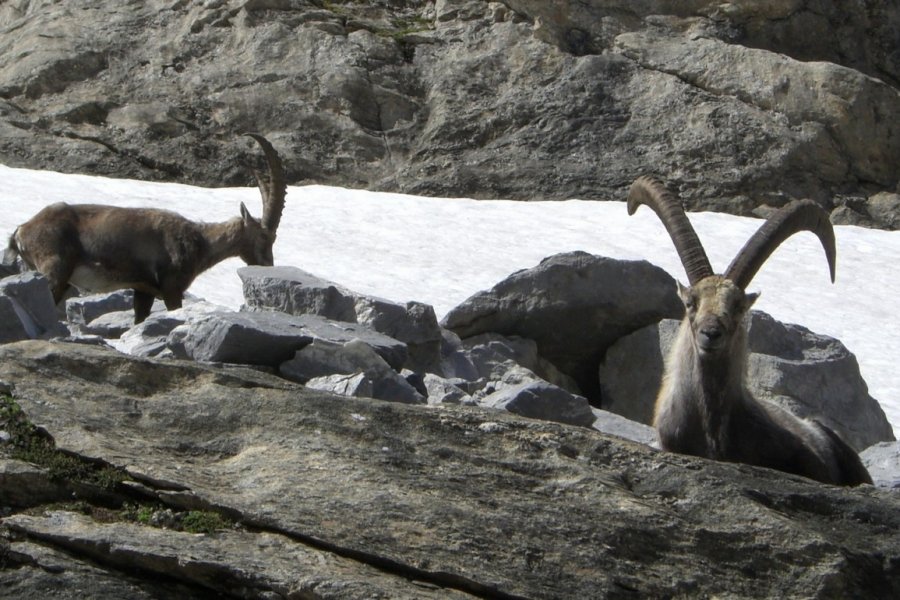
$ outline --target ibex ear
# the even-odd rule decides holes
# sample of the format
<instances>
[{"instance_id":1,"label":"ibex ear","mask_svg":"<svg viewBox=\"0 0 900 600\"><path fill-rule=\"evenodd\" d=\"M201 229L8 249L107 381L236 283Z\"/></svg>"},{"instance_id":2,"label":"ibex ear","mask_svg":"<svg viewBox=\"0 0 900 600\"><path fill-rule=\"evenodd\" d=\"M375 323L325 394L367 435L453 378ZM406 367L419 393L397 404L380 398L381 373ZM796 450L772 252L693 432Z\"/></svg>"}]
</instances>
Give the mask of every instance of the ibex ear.
<instances>
[{"instance_id":1,"label":"ibex ear","mask_svg":"<svg viewBox=\"0 0 900 600\"><path fill-rule=\"evenodd\" d=\"M690 288L683 286L680 282L676 280L677 290L678 295L682 302L686 305L691 299Z\"/></svg>"},{"instance_id":2,"label":"ibex ear","mask_svg":"<svg viewBox=\"0 0 900 600\"><path fill-rule=\"evenodd\" d=\"M241 202L240 206L240 210L241 216L245 223L251 220L252 218L248 210L243 202Z\"/></svg>"},{"instance_id":3,"label":"ibex ear","mask_svg":"<svg viewBox=\"0 0 900 600\"><path fill-rule=\"evenodd\" d=\"M759 297L759 293L747 293L744 297L744 311L748 311Z\"/></svg>"}]
</instances>

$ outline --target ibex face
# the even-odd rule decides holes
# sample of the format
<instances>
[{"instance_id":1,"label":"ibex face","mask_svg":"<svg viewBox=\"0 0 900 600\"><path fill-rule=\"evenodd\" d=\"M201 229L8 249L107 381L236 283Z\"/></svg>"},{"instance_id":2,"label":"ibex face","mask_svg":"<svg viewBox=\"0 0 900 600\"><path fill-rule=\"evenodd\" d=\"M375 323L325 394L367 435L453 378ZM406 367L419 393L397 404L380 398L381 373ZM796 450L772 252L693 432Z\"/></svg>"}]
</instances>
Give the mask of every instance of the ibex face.
<instances>
[{"instance_id":1,"label":"ibex face","mask_svg":"<svg viewBox=\"0 0 900 600\"><path fill-rule=\"evenodd\" d=\"M242 202L240 206L242 220L243 234L238 256L248 265L255 266L270 266L274 265L273 248L275 240L275 232L264 228L259 220L251 216Z\"/></svg>"},{"instance_id":2,"label":"ibex face","mask_svg":"<svg viewBox=\"0 0 900 600\"><path fill-rule=\"evenodd\" d=\"M741 351L741 348L732 348L735 342L742 345L741 336L736 335L743 326L744 318L758 295L746 293L730 280L714 274L705 278L692 287L685 287L678 283L678 293L685 307L685 315L691 329L694 342L698 355L702 359L717 357L732 351Z\"/></svg>"}]
</instances>

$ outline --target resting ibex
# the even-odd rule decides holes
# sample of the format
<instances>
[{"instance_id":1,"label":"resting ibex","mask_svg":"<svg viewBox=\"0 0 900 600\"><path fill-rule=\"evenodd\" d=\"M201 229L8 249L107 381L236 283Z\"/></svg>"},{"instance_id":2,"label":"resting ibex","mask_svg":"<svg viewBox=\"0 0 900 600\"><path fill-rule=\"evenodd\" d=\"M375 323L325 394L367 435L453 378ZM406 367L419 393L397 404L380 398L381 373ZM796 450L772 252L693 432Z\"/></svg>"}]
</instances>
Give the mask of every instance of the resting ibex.
<instances>
[{"instance_id":1,"label":"resting ibex","mask_svg":"<svg viewBox=\"0 0 900 600\"><path fill-rule=\"evenodd\" d=\"M801 231L812 231L823 244L833 282L836 253L834 233L826 213L811 200L793 201L775 214L750 238L723 275L715 275L704 250L679 201L658 182L644 177L637 179L630 188L627 207L631 215L644 203L656 212L671 237L685 269L690 287L677 286L686 313L665 364L665 374L656 402L654 422L663 450L721 460L768 467L837 485L872 483L857 454L834 431L814 420L802 420L775 405L754 399L744 385L747 350L745 316L758 295L744 292L757 271L776 248L790 236Z\"/></svg>"},{"instance_id":2,"label":"resting ibex","mask_svg":"<svg viewBox=\"0 0 900 600\"><path fill-rule=\"evenodd\" d=\"M272 266L274 241L284 206L286 186L280 159L271 144L259 134L247 134L261 145L268 164L269 178L254 171L262 195L263 211L261 219L253 219L242 202L240 206L241 216L221 223L198 223L166 210L146 208L125 208L91 204L73 205L58 203L46 207L30 220L17 228L10 238L7 259L20 255L28 268L38 271L48 278L55 302L61 302L69 284L86 291L99 292L130 288L134 290L135 323L140 323L149 315L155 297L161 298L169 311L181 307L184 293L198 275L226 258L238 256L249 265Z\"/></svg>"}]
</instances>

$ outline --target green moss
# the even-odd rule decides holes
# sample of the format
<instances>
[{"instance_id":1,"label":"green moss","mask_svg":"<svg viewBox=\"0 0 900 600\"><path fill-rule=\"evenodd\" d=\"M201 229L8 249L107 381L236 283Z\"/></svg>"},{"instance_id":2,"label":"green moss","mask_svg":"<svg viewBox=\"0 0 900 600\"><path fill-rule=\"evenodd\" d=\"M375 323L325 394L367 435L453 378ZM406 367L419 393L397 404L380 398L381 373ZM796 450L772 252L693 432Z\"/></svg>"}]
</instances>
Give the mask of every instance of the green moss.
<instances>
[{"instance_id":1,"label":"green moss","mask_svg":"<svg viewBox=\"0 0 900 600\"><path fill-rule=\"evenodd\" d=\"M183 530L192 533L211 533L215 531L234 527L234 523L220 514L212 511L190 511L184 517L182 521Z\"/></svg>"},{"instance_id":2,"label":"green moss","mask_svg":"<svg viewBox=\"0 0 900 600\"><path fill-rule=\"evenodd\" d=\"M211 533L225 529L231 529L235 527L235 522L214 511L197 511L179 512L159 504L141 504L129 503L123 506L121 513L122 520L138 523L142 525L192 533Z\"/></svg>"},{"instance_id":3,"label":"green moss","mask_svg":"<svg viewBox=\"0 0 900 600\"><path fill-rule=\"evenodd\" d=\"M12 458L35 464L46 469L50 478L57 481L74 481L88 484L111 490L127 478L125 471L106 465L98 464L77 456L66 453L56 448L53 440L33 425L13 398L0 394L0 430L6 431L8 438L3 444L6 454Z\"/></svg>"}]
</instances>

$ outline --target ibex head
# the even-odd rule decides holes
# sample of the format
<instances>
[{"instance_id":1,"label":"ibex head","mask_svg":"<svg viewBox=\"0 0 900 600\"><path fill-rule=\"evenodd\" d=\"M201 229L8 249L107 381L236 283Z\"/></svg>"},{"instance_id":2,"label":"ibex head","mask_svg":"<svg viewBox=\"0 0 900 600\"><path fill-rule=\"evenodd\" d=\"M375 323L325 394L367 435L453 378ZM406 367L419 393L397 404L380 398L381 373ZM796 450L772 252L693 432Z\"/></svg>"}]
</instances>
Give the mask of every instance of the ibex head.
<instances>
[{"instance_id":1,"label":"ibex head","mask_svg":"<svg viewBox=\"0 0 900 600\"><path fill-rule=\"evenodd\" d=\"M746 288L765 261L779 245L792 235L801 231L810 231L819 237L825 251L832 281L834 281L836 251L834 232L826 213L811 200L799 200L791 202L768 219L743 247L722 276L714 274L705 252L679 201L660 182L642 176L632 184L628 196L628 210L631 215L644 203L656 212L671 237L688 276L689 287L678 286L698 354L702 358L711 358L729 354L733 343L744 340L735 333L741 331L742 320L759 294L746 293Z\"/></svg>"},{"instance_id":2,"label":"ibex head","mask_svg":"<svg viewBox=\"0 0 900 600\"><path fill-rule=\"evenodd\" d=\"M286 183L281 162L271 143L257 133L247 133L246 135L257 141L263 149L268 166L268 177L264 176L257 170L253 170L262 196L263 210L261 220L251 216L245 205L241 203L240 208L243 230L242 242L238 253L240 258L249 265L272 266L274 262L273 255L273 247L276 237L276 233L284 208L286 192Z\"/></svg>"}]
</instances>

